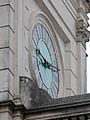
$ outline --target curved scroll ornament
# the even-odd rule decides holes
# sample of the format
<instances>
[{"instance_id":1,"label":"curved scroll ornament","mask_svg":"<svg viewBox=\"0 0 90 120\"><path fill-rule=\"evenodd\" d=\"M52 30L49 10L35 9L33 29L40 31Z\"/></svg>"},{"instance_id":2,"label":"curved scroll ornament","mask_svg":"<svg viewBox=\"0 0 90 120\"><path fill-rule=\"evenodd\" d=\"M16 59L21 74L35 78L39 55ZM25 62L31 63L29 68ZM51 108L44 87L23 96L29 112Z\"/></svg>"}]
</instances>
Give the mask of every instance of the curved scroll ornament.
<instances>
[{"instance_id":1,"label":"curved scroll ornament","mask_svg":"<svg viewBox=\"0 0 90 120\"><path fill-rule=\"evenodd\" d=\"M83 47L86 47L86 42L89 42L90 35L90 31L88 31L86 26L84 25L84 21L82 19L78 19L76 23L76 32L77 42L83 42L81 43L85 46Z\"/></svg>"}]
</instances>

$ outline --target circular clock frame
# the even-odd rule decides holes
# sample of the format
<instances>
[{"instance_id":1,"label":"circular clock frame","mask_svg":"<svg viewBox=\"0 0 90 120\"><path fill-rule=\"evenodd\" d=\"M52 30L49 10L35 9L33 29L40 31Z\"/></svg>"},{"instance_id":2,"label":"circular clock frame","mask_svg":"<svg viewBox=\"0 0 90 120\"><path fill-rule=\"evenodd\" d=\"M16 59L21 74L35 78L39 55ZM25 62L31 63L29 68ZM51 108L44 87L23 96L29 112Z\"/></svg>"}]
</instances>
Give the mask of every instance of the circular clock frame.
<instances>
[{"instance_id":1,"label":"circular clock frame","mask_svg":"<svg viewBox=\"0 0 90 120\"><path fill-rule=\"evenodd\" d=\"M52 98L56 98L60 96L60 88L61 90L60 85L60 79L61 73L60 75L61 72L59 54L58 49L58 45L56 36L53 29L50 28L53 28L48 21L48 24L45 20L45 18L43 19L40 17L38 17L35 21L31 22L34 24L31 25L29 37L30 40L29 45L29 60L30 72L32 80L38 85L38 87L43 89L47 91L50 95ZM57 86L57 90L54 92L57 92L53 95L49 92L48 91L46 88L42 87L41 86L43 85L39 86L41 85L37 83L41 83L39 82L37 82L36 72L35 71L32 61L32 37L34 30L37 25L42 25L44 27L48 34L50 38L50 42L51 41L55 51L55 55L57 63L57 67L55 68L59 69L57 71L58 82ZM46 45L46 49L48 49L47 45ZM46 43L43 42L43 44L46 44ZM41 52L40 50L41 54L44 54ZM55 35L55 37L53 36ZM50 64L50 61L49 62ZM40 75L39 76L40 78Z\"/></svg>"}]
</instances>

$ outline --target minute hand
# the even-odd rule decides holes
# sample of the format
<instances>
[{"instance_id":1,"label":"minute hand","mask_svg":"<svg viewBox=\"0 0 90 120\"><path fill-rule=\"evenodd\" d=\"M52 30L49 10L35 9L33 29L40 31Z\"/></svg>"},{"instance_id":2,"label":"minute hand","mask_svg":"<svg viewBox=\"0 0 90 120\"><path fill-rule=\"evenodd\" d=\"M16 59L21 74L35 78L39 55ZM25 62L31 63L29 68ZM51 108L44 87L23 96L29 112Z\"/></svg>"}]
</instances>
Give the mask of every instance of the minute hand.
<instances>
[{"instance_id":1,"label":"minute hand","mask_svg":"<svg viewBox=\"0 0 90 120\"><path fill-rule=\"evenodd\" d=\"M39 49L36 49L36 54L41 56L43 59L45 63L46 61L46 60L42 54L41 53Z\"/></svg>"}]
</instances>

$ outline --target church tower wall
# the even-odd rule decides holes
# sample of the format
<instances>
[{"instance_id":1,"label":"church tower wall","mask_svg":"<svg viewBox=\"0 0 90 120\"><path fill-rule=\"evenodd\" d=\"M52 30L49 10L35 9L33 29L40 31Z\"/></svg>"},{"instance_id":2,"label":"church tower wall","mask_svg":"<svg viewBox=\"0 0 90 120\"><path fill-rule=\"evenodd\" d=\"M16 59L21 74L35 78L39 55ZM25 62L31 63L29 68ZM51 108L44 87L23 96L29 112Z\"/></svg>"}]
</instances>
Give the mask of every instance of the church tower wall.
<instances>
[{"instance_id":1,"label":"church tower wall","mask_svg":"<svg viewBox=\"0 0 90 120\"><path fill-rule=\"evenodd\" d=\"M39 101L42 106L44 99L39 99L45 96L45 105L47 102L51 102L51 97L47 93L37 86L36 77L33 64L32 66L32 35L35 27L38 23L43 25L45 29L48 33L55 49L55 53L58 68L49 65L49 67L57 70L58 76L58 82L59 84L57 88L58 93L57 98L62 98L64 97L85 94L87 89L86 68L86 44L89 40L90 34L87 30L88 24L88 19L87 15L88 11L88 3L84 0L0 0L0 16L1 14L0 21L0 102L8 101L7 104L5 103L6 106L0 108L0 120L23 120L23 114L17 106L21 104L20 108L26 109L27 108L31 108L35 103L36 107ZM11 107L12 104L14 108ZM47 65L43 67L47 67ZM25 120L29 120L28 118ZM9 103L9 108L8 106Z\"/></svg>"}]
</instances>

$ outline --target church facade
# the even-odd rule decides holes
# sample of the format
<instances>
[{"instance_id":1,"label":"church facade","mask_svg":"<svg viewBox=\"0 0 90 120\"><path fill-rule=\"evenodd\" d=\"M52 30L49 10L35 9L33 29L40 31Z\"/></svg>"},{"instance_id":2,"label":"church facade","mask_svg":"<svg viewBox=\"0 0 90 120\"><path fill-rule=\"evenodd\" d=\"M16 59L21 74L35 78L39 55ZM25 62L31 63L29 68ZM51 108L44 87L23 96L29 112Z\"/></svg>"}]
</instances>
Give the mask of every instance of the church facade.
<instances>
[{"instance_id":1,"label":"church facade","mask_svg":"<svg viewBox=\"0 0 90 120\"><path fill-rule=\"evenodd\" d=\"M77 112L78 110L78 104L79 106L79 112L85 114L81 109L86 105L87 99L89 99L89 95L80 96L83 94L86 94L87 88L87 72L86 63L87 59L86 48L86 44L89 40L90 34L87 29L88 25L88 19L87 14L90 9L90 4L89 0L0 0L0 16L1 14L0 23L0 83L0 120L51 120L56 119L69 120L67 119L77 120L75 119L85 120L89 118L87 113L82 119L82 115L80 118L73 118L74 114L75 113L77 117L78 115L76 111L72 110L75 105ZM69 110L72 111L71 115ZM68 118L66 118L66 117L68 113ZM80 97L80 102L78 101ZM84 104L83 101L86 101ZM67 108L67 112L65 111ZM89 106L88 109L89 112ZM71 116L73 117L69 118Z\"/></svg>"}]
</instances>

